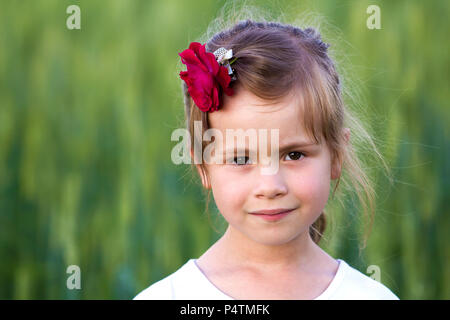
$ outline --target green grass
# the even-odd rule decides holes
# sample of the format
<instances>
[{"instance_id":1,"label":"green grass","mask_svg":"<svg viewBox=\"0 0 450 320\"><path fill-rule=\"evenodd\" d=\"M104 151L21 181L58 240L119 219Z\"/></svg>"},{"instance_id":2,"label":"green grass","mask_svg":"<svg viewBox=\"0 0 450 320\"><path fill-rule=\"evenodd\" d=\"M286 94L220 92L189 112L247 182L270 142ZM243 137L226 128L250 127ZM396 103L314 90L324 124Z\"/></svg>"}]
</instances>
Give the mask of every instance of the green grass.
<instances>
[{"instance_id":1,"label":"green grass","mask_svg":"<svg viewBox=\"0 0 450 320\"><path fill-rule=\"evenodd\" d=\"M0 8L0 102L0 299L130 299L147 286L179 268L187 259L201 255L219 236L210 226L203 212L204 202L199 184L191 181L185 167L172 165L170 134L179 125L183 110L178 73L179 53L201 36L223 2L207 1L136 1L114 0L44 1L2 1ZM342 42L337 43L324 32L324 40L345 54L339 67L356 78L343 78L348 85L358 82L365 112L378 145L392 167L395 183L391 186L383 175L377 178L377 209L374 229L363 255L358 256L359 209L350 202L344 209L332 204L335 227L331 241L321 243L332 256L344 259L364 273L370 264L381 267L381 281L402 299L450 299L450 251L448 232L450 228L450 158L449 57L448 32L450 24L444 13L450 10L448 1L375 1L381 8L382 30L367 30L365 9L374 1L352 1L266 2L268 11L292 5L295 10L284 13L292 17L312 10L323 17L330 27L340 31ZM81 30L67 30L66 25L66 7L77 3L81 9ZM68 290L66 268L73 263L81 268L81 290Z\"/></svg>"}]
</instances>

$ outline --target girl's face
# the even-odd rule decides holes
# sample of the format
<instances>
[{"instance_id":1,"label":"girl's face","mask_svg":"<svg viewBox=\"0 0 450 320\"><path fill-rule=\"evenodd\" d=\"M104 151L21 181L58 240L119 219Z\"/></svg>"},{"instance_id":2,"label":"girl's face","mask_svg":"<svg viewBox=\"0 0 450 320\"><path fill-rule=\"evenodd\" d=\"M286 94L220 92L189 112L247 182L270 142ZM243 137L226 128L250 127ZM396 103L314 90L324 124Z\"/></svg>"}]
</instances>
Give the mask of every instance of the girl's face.
<instances>
[{"instance_id":1,"label":"girl's face","mask_svg":"<svg viewBox=\"0 0 450 320\"><path fill-rule=\"evenodd\" d=\"M322 143L302 146L303 143L311 143L301 122L301 114L297 98L288 98L281 104L261 105L264 101L243 89L230 96L224 96L224 104L221 110L209 114L210 126L221 131L226 138L226 129L257 129L267 129L270 142L270 129L279 129L279 163L277 173L270 175L262 175L260 161L255 164L207 164L206 166L210 180L209 185L212 190L217 207L231 227L239 231L247 237L261 244L278 245L291 241L308 230L321 213L327 202L330 189L330 180L338 178L340 174L340 166L332 166L329 148ZM294 210L279 220L267 220L250 212L281 208ZM224 149L230 145L231 141L224 141ZM287 144L292 145L287 149L283 149ZM268 151L270 157L270 144Z\"/></svg>"}]
</instances>

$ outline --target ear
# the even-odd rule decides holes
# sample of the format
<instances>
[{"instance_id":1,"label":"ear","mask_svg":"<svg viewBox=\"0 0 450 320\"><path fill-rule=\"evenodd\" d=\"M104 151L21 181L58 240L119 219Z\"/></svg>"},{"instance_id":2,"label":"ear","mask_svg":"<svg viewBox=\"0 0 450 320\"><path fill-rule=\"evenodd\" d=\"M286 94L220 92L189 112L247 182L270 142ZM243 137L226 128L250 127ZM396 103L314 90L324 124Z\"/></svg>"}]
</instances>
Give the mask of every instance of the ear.
<instances>
[{"instance_id":1,"label":"ear","mask_svg":"<svg viewBox=\"0 0 450 320\"><path fill-rule=\"evenodd\" d=\"M201 178L201 180L202 184L205 189L211 189L211 188L207 174L204 168L198 164L195 165L198 173ZM191 148L190 152L191 156L191 160L194 159L193 151Z\"/></svg>"},{"instance_id":2,"label":"ear","mask_svg":"<svg viewBox=\"0 0 450 320\"><path fill-rule=\"evenodd\" d=\"M342 164L343 160L336 157L334 159L331 171L331 179L333 180L338 179L341 175L342 168ZM350 129L348 128L344 128L343 131L344 140L347 146L349 144L350 134Z\"/></svg>"},{"instance_id":3,"label":"ear","mask_svg":"<svg viewBox=\"0 0 450 320\"><path fill-rule=\"evenodd\" d=\"M348 128L343 128L343 133L346 144L348 145L350 138L350 129Z\"/></svg>"}]
</instances>

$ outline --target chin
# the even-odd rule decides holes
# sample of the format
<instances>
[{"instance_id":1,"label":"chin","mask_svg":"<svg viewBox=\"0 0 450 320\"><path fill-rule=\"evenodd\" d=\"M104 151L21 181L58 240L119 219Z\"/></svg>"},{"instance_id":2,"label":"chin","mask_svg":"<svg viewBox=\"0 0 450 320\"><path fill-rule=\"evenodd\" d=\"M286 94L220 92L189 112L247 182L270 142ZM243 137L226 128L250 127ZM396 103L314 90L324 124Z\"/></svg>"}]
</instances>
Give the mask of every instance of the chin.
<instances>
[{"instance_id":1,"label":"chin","mask_svg":"<svg viewBox=\"0 0 450 320\"><path fill-rule=\"evenodd\" d=\"M249 237L254 241L260 244L264 245L273 246L277 246L284 245L296 239L303 234L303 230L300 231L291 229L282 231L278 229L279 230L268 230L262 231L258 233L252 233Z\"/></svg>"}]
</instances>

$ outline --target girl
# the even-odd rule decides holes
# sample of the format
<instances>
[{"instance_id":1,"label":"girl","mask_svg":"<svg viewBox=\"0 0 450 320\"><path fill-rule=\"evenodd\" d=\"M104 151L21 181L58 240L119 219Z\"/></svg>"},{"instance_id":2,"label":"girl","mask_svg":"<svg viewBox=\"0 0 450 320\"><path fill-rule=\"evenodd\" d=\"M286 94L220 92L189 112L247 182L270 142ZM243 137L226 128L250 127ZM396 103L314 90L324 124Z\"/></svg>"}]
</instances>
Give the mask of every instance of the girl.
<instances>
[{"instance_id":1,"label":"girl","mask_svg":"<svg viewBox=\"0 0 450 320\"><path fill-rule=\"evenodd\" d=\"M246 20L238 23L230 29L217 34L204 44L194 42L179 54L188 71L181 71L187 125L191 138L191 146L200 143L202 151L211 143L194 134L196 120L202 125L202 133L211 127L226 137L226 130L277 130L278 140L269 142L277 147L278 169L271 174L263 174L260 169L267 164L250 149L235 155L234 141L224 141L224 150L231 146L233 154L229 160L221 148L214 148L212 160L195 165L205 189L211 191L218 209L229 225L222 237L197 259L191 259L175 272L142 291L134 299L399 299L388 288L358 271L341 259L334 259L318 246L325 227L325 214L323 210L327 202L332 182L336 191L343 168L348 171L350 185L354 185L365 209L372 209L373 193L369 181L360 166L350 140L350 131L345 124L355 123L343 104L339 77L327 52L328 45L321 41L320 35L312 28L304 29L279 23ZM191 157L196 157L192 146Z\"/></svg>"}]
</instances>

